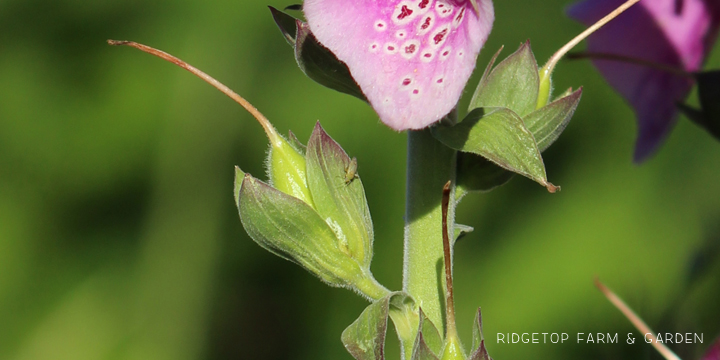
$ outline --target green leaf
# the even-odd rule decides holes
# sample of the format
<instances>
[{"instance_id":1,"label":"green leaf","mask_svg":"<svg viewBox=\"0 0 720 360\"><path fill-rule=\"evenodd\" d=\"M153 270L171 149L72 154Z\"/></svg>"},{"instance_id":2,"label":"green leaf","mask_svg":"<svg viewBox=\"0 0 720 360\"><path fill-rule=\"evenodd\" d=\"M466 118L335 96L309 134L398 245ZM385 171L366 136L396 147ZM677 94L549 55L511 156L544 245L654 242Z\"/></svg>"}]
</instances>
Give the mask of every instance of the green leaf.
<instances>
[{"instance_id":1,"label":"green leaf","mask_svg":"<svg viewBox=\"0 0 720 360\"><path fill-rule=\"evenodd\" d=\"M513 177L514 173L504 169L481 156L470 153L458 152L457 175L457 184L459 191L469 192L470 191L477 191L486 192L506 183Z\"/></svg>"},{"instance_id":2,"label":"green leaf","mask_svg":"<svg viewBox=\"0 0 720 360\"><path fill-rule=\"evenodd\" d=\"M318 121L308 143L306 157L308 185L310 189L317 212L332 228L340 242L341 249L368 269L372 258L373 226L361 179L355 174L348 178L347 173L354 166L351 160L342 148L326 133Z\"/></svg>"},{"instance_id":3,"label":"green leaf","mask_svg":"<svg viewBox=\"0 0 720 360\"><path fill-rule=\"evenodd\" d=\"M549 104L544 107L534 111L523 118L524 123L526 127L533 135L538 147L541 152L547 149L551 144L555 142L560 135L564 130L572 117L579 103L582 93L582 87L576 91Z\"/></svg>"},{"instance_id":4,"label":"green leaf","mask_svg":"<svg viewBox=\"0 0 720 360\"><path fill-rule=\"evenodd\" d=\"M469 111L482 107L502 107L510 109L522 117L536 109L539 87L539 79L537 63L531 50L530 43L526 42L521 45L517 51L501 62L485 76L481 80L470 103Z\"/></svg>"},{"instance_id":5,"label":"green leaf","mask_svg":"<svg viewBox=\"0 0 720 360\"><path fill-rule=\"evenodd\" d=\"M482 317L480 307L478 309L475 320L473 324L473 334L472 349L474 349L468 360L489 360L491 359L488 354L484 344L484 338L482 330Z\"/></svg>"},{"instance_id":6,"label":"green leaf","mask_svg":"<svg viewBox=\"0 0 720 360\"><path fill-rule=\"evenodd\" d=\"M361 265L341 250L335 233L319 214L305 202L278 190L245 173L238 195L238 208L241 221L248 234L258 245L283 258L297 263L332 286L349 288L360 279L364 279L366 275Z\"/></svg>"},{"instance_id":7,"label":"green leaf","mask_svg":"<svg viewBox=\"0 0 720 360\"><path fill-rule=\"evenodd\" d=\"M545 169L540 152L530 131L526 129L521 118L511 110L504 108L479 108L470 112L463 121L453 126L447 126L441 125L431 128L433 135L445 145L456 150L481 155L503 168L530 178L544 186L551 192L555 192L558 188L547 181Z\"/></svg>"}]
</instances>

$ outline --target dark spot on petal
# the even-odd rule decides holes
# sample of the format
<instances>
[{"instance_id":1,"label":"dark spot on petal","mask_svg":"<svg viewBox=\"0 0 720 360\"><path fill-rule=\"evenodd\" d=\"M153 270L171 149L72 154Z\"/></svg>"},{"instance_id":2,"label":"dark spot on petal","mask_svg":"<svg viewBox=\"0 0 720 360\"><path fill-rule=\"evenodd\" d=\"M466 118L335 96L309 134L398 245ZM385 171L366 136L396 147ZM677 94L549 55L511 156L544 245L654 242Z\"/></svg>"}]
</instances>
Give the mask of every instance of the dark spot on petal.
<instances>
[{"instance_id":1,"label":"dark spot on petal","mask_svg":"<svg viewBox=\"0 0 720 360\"><path fill-rule=\"evenodd\" d=\"M424 9L428 6L429 2L429 0L422 0L418 5L418 6L420 9Z\"/></svg>"},{"instance_id":2,"label":"dark spot on petal","mask_svg":"<svg viewBox=\"0 0 720 360\"><path fill-rule=\"evenodd\" d=\"M448 56L449 52L449 51L446 50L442 55L444 56Z\"/></svg>"},{"instance_id":3,"label":"dark spot on petal","mask_svg":"<svg viewBox=\"0 0 720 360\"><path fill-rule=\"evenodd\" d=\"M443 82L443 78L441 78L436 81L438 84L439 84Z\"/></svg>"},{"instance_id":4,"label":"dark spot on petal","mask_svg":"<svg viewBox=\"0 0 720 360\"><path fill-rule=\"evenodd\" d=\"M404 86L410 85L412 81L411 80L410 78L405 78L402 83L403 87Z\"/></svg>"},{"instance_id":5,"label":"dark spot on petal","mask_svg":"<svg viewBox=\"0 0 720 360\"><path fill-rule=\"evenodd\" d=\"M419 94L419 90L417 89L415 89L411 92L416 95Z\"/></svg>"},{"instance_id":6,"label":"dark spot on petal","mask_svg":"<svg viewBox=\"0 0 720 360\"><path fill-rule=\"evenodd\" d=\"M464 14L465 8L462 8L455 20L459 23L462 19Z\"/></svg>"},{"instance_id":7,"label":"dark spot on petal","mask_svg":"<svg viewBox=\"0 0 720 360\"><path fill-rule=\"evenodd\" d=\"M415 44L411 44L405 47L405 53L410 54L414 53L416 50L416 46Z\"/></svg>"},{"instance_id":8,"label":"dark spot on petal","mask_svg":"<svg viewBox=\"0 0 720 360\"><path fill-rule=\"evenodd\" d=\"M421 29L424 30L425 30L430 26L432 19L431 17L427 17L421 26Z\"/></svg>"},{"instance_id":9,"label":"dark spot on petal","mask_svg":"<svg viewBox=\"0 0 720 360\"><path fill-rule=\"evenodd\" d=\"M426 58L430 58L432 57L432 53L425 53L423 56Z\"/></svg>"},{"instance_id":10,"label":"dark spot on petal","mask_svg":"<svg viewBox=\"0 0 720 360\"><path fill-rule=\"evenodd\" d=\"M395 49L395 47L393 46L387 46L387 50L390 51L394 51Z\"/></svg>"},{"instance_id":11,"label":"dark spot on petal","mask_svg":"<svg viewBox=\"0 0 720 360\"><path fill-rule=\"evenodd\" d=\"M403 5L401 9L401 12L397 17L398 20L402 20L407 17L411 15L414 12L405 5Z\"/></svg>"},{"instance_id":12,"label":"dark spot on petal","mask_svg":"<svg viewBox=\"0 0 720 360\"><path fill-rule=\"evenodd\" d=\"M446 29L444 29L440 32L436 34L435 35L433 38L435 44L438 44L443 41L444 38L448 31L447 27Z\"/></svg>"}]
</instances>

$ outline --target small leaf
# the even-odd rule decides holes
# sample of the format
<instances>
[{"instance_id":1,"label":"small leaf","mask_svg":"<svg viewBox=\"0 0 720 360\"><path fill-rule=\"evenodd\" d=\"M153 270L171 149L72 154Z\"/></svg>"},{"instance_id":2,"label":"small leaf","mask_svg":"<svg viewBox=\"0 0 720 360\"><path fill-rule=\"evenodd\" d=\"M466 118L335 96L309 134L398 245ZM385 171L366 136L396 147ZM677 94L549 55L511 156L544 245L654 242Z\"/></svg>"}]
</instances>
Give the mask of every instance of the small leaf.
<instances>
[{"instance_id":1,"label":"small leaf","mask_svg":"<svg viewBox=\"0 0 720 360\"><path fill-rule=\"evenodd\" d=\"M377 301L367 307L362 313L359 318L344 330L341 336L341 339L345 347L352 356L358 360L384 360L384 346L386 334L390 295Z\"/></svg>"},{"instance_id":2,"label":"small leaf","mask_svg":"<svg viewBox=\"0 0 720 360\"><path fill-rule=\"evenodd\" d=\"M486 192L506 183L514 176L514 173L504 169L481 156L470 153L461 152L458 154L457 175L457 187L463 191L477 191Z\"/></svg>"},{"instance_id":3,"label":"small leaf","mask_svg":"<svg viewBox=\"0 0 720 360\"><path fill-rule=\"evenodd\" d=\"M294 47L296 42L297 28L296 23L297 19L289 15L282 12L271 6L268 6L275 22L284 37L289 44Z\"/></svg>"},{"instance_id":4,"label":"small leaf","mask_svg":"<svg viewBox=\"0 0 720 360\"><path fill-rule=\"evenodd\" d=\"M306 158L308 183L317 212L330 226L335 232L342 250L346 252L366 268L369 268L372 257L373 227L361 179L356 177L346 182L346 172L351 165L351 160L345 152L322 128L318 122L315 127L308 143Z\"/></svg>"},{"instance_id":5,"label":"small leaf","mask_svg":"<svg viewBox=\"0 0 720 360\"><path fill-rule=\"evenodd\" d=\"M539 77L537 63L531 50L530 43L526 42L521 45L517 51L501 62L486 76L481 80L471 101L469 110L482 107L504 107L513 111L522 117L536 109L539 87Z\"/></svg>"},{"instance_id":6,"label":"small leaf","mask_svg":"<svg viewBox=\"0 0 720 360\"><path fill-rule=\"evenodd\" d=\"M568 96L561 98L549 104L544 107L534 111L523 118L524 123L526 127L533 135L538 147L541 152L547 149L551 144L555 142L560 135L564 130L572 117L577 107L581 97L582 91L582 87Z\"/></svg>"},{"instance_id":7,"label":"small leaf","mask_svg":"<svg viewBox=\"0 0 720 360\"><path fill-rule=\"evenodd\" d=\"M335 55L326 48L320 44L310 30L306 23L296 20L297 34L295 48L295 55L297 63L303 72L311 79L322 85L337 91L354 96L364 101L367 101L363 93L351 75L349 70L346 64L337 59Z\"/></svg>"},{"instance_id":8,"label":"small leaf","mask_svg":"<svg viewBox=\"0 0 720 360\"><path fill-rule=\"evenodd\" d=\"M278 190L245 173L238 197L238 208L241 221L248 234L258 245L283 258L297 263L330 285L338 287L351 287L353 283L365 276L365 272L358 263L349 257L341 249L335 234L328 224L305 202Z\"/></svg>"},{"instance_id":9,"label":"small leaf","mask_svg":"<svg viewBox=\"0 0 720 360\"><path fill-rule=\"evenodd\" d=\"M526 129L521 118L511 110L504 108L479 108L470 112L463 121L454 126L438 126L431 128L433 135L445 145L456 150L480 155L490 160L501 167L532 179L544 186L551 192L557 191L557 187L551 184L547 180L544 166L540 152L530 131Z\"/></svg>"}]
</instances>

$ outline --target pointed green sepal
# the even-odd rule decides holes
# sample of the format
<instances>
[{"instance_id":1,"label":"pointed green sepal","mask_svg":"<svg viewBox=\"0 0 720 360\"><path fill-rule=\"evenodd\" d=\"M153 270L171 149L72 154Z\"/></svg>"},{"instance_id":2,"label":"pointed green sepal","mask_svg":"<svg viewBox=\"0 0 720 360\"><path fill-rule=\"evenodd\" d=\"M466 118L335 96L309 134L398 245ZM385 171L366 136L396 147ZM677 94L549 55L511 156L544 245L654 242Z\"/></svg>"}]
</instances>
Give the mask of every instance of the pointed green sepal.
<instances>
[{"instance_id":1,"label":"pointed green sepal","mask_svg":"<svg viewBox=\"0 0 720 360\"><path fill-rule=\"evenodd\" d=\"M482 319L481 310L482 309L478 308L473 326L472 348L473 350L468 360L491 360L488 354L484 344L484 339L482 327Z\"/></svg>"},{"instance_id":2,"label":"pointed green sepal","mask_svg":"<svg viewBox=\"0 0 720 360\"><path fill-rule=\"evenodd\" d=\"M412 355L410 358L414 360L438 360L437 354L441 352L443 344L443 340L438 330L420 308L418 312L418 319L419 319L417 336L412 347Z\"/></svg>"},{"instance_id":3,"label":"pointed green sepal","mask_svg":"<svg viewBox=\"0 0 720 360\"><path fill-rule=\"evenodd\" d=\"M564 130L571 119L579 103L582 93L582 88L579 89L539 109L532 112L523 118L524 123L526 127L533 135L538 147L541 152L546 150L551 144L555 142Z\"/></svg>"},{"instance_id":4,"label":"pointed green sepal","mask_svg":"<svg viewBox=\"0 0 720 360\"><path fill-rule=\"evenodd\" d=\"M495 59L490 63L474 94L469 107L469 111L482 107L503 107L511 110L522 117L536 109L539 85L539 80L537 63L531 50L530 43L526 42L521 45L517 51L498 64L495 68L491 68Z\"/></svg>"},{"instance_id":5,"label":"pointed green sepal","mask_svg":"<svg viewBox=\"0 0 720 360\"><path fill-rule=\"evenodd\" d=\"M285 259L295 262L312 273L331 286L349 288L356 288L355 284L362 282L369 276L363 266L350 257L342 250L333 230L307 203L276 189L245 173L237 195L240 219L249 236L259 245L269 251Z\"/></svg>"},{"instance_id":6,"label":"pointed green sepal","mask_svg":"<svg viewBox=\"0 0 720 360\"><path fill-rule=\"evenodd\" d=\"M521 118L514 112L506 108L477 108L469 113L461 122L454 126L447 126L441 125L431 128L433 135L445 145L456 150L480 155L503 168L530 178L544 186L551 192L557 191L557 187L547 181L545 169L540 152L531 132L526 128Z\"/></svg>"},{"instance_id":7,"label":"pointed green sepal","mask_svg":"<svg viewBox=\"0 0 720 360\"><path fill-rule=\"evenodd\" d=\"M357 175L357 162L352 160L338 144L323 129L318 121L308 143L306 155L308 185L312 194L317 213L331 226L340 242L341 249L365 268L369 268L372 257L373 226L361 179ZM350 169L353 173L349 180L347 174Z\"/></svg>"}]
</instances>

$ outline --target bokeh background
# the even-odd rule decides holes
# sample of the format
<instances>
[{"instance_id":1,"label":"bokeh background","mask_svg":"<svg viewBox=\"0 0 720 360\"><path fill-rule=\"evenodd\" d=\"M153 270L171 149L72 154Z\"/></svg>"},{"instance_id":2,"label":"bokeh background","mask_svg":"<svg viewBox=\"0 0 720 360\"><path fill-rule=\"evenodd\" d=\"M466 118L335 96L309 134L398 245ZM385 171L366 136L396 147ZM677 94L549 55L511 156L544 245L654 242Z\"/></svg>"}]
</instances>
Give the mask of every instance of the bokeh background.
<instances>
[{"instance_id":1,"label":"bokeh background","mask_svg":"<svg viewBox=\"0 0 720 360\"><path fill-rule=\"evenodd\" d=\"M376 229L374 273L389 289L401 288L406 136L384 127L367 104L312 83L297 69L291 51L276 29L266 6L285 7L293 2L258 0L221 1L1 0L0 5L0 359L175 359L350 359L339 339L341 331L359 315L367 302L346 290L329 288L303 270L262 250L245 235L232 200L233 165L261 177L267 144L261 128L242 108L189 73L136 50L105 45L106 38L134 40L174 53L227 84L259 108L281 132L293 131L305 142L317 120L358 162ZM704 343L675 348L684 359L696 359L720 330L720 268L717 255L720 227L720 144L683 117L657 156L638 167L630 162L636 127L631 109L608 87L588 62L563 62L556 71L557 88L585 86L581 105L562 138L544 154L550 180L564 189L554 196L529 180L519 177L490 193L468 195L458 210L458 220L477 229L456 245L456 296L460 332L468 344L475 310L482 306L489 351L495 359L659 359L648 344L575 344L575 333L620 333L621 343L632 327L592 285L596 275L622 296L656 331L704 333ZM496 25L478 63L481 69L500 45L506 45L505 56L529 37L540 63L583 28L562 15L569 1L496 1ZM496 333L566 332L572 340L564 344L497 344ZM720 67L720 51L715 51L707 66ZM397 343L389 341L388 356L397 359Z\"/></svg>"}]
</instances>

